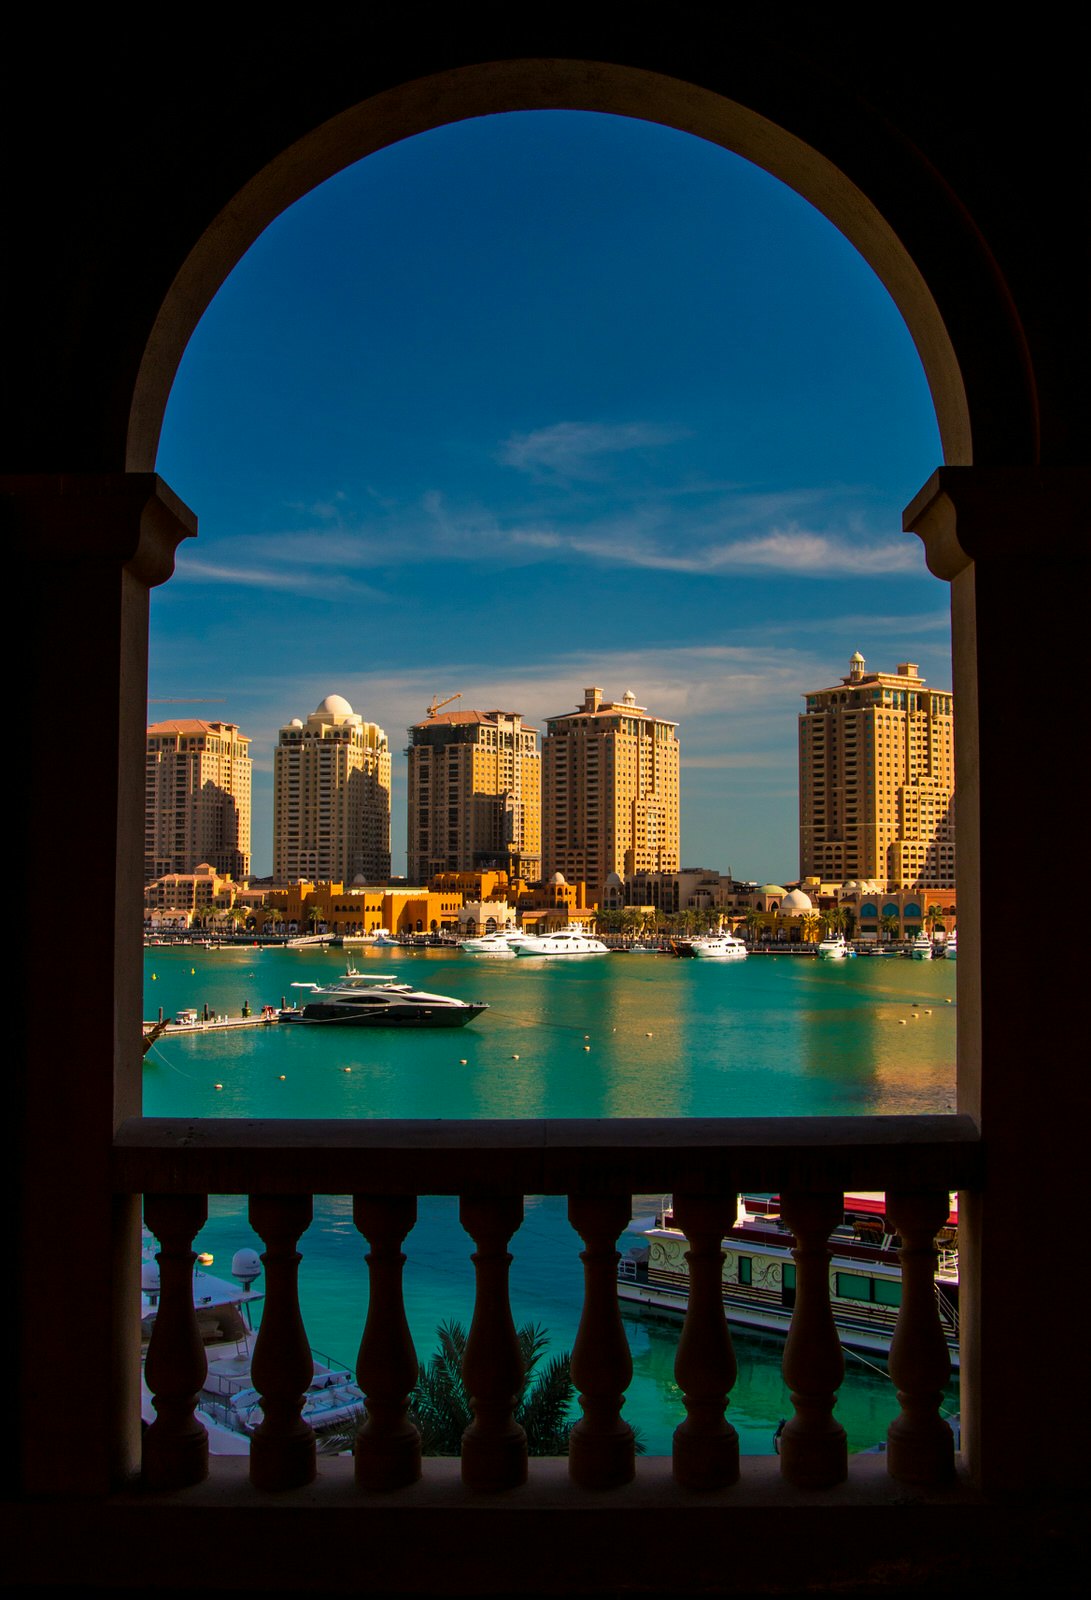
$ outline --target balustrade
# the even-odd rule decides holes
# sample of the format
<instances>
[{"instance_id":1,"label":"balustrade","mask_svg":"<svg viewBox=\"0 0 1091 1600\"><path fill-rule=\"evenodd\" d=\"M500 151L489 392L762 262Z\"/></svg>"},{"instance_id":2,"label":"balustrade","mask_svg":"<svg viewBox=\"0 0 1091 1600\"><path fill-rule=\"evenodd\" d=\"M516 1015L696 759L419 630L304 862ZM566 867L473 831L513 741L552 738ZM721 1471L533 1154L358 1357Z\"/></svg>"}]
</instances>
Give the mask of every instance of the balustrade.
<instances>
[{"instance_id":1,"label":"balustrade","mask_svg":"<svg viewBox=\"0 0 1091 1600\"><path fill-rule=\"evenodd\" d=\"M369 1299L356 1369L367 1412L355 1442L355 1476L361 1490L403 1489L421 1477L421 1442L407 1412L418 1369L403 1300L404 1243L416 1220L416 1184L430 1174L446 1194L472 1171L484 1187L463 1189L459 1216L474 1245L475 1302L462 1373L474 1416L462 1439L462 1478L471 1490L515 1489L528 1477L526 1437L514 1417L525 1374L507 1292L511 1241L523 1217L523 1197L503 1183L521 1170L536 1192L564 1192L560 1179L596 1172L604 1185L592 1194L569 1188L568 1214L584 1269L584 1303L570 1364L582 1414L570 1432L569 1475L579 1489L619 1488L635 1476L635 1440L621 1413L633 1369L617 1300L617 1238L629 1222L631 1189L649 1190L670 1165L624 1147L622 1153L559 1156L557 1173L522 1149L498 1162L449 1149L430 1161L374 1162L386 1192L354 1194L355 1227L368 1243ZM725 1415L737 1369L722 1296L723 1240L734 1216L734 1185L768 1188L783 1154L766 1146L758 1158L729 1151L730 1187L721 1151L713 1164L684 1151L675 1164L708 1179L704 1189L675 1186L674 1215L688 1242L689 1299L674 1366L686 1413L674 1435L673 1470L679 1486L702 1491L728 1489L740 1474L738 1436ZM913 1159L881 1148L857 1166L861 1188L892 1165L901 1181L887 1190L887 1215L901 1237L902 1294L888 1366L900 1410L889 1427L887 1464L891 1476L910 1485L940 1486L954 1474L954 1441L939 1407L950 1364L935 1295L936 1236L947 1220L947 1179L975 1166L940 1143L919 1163L921 1183L912 1183ZM830 1300L830 1235L843 1219L844 1190L797 1180L781 1196L781 1215L795 1237L796 1292L783 1366L794 1408L779 1443L781 1476L795 1487L832 1489L846 1478L847 1439L833 1412L845 1367ZM265 1417L251 1440L251 1480L260 1491L299 1487L315 1476L315 1440L300 1411L313 1368L297 1294L298 1240L311 1219L311 1193L265 1192L260 1176L250 1202L251 1222L265 1243L266 1299L251 1370ZM194 1412L206 1369L193 1297L194 1239L207 1215L205 1198L180 1190L145 1195L145 1219L160 1242L160 1299L144 1370L157 1415L144 1437L143 1478L154 1489L179 1489L207 1475L208 1439ZM253 1151L236 1157L254 1175ZM820 1177L830 1163L814 1158Z\"/></svg>"}]
</instances>

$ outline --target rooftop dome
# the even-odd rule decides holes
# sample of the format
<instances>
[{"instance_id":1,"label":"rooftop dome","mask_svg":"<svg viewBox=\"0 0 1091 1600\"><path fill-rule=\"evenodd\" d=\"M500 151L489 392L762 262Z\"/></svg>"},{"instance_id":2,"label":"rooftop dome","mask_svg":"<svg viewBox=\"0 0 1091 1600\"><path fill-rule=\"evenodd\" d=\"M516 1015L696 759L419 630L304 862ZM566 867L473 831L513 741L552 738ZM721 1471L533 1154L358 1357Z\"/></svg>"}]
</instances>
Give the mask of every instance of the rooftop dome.
<instances>
[{"instance_id":1,"label":"rooftop dome","mask_svg":"<svg viewBox=\"0 0 1091 1600\"><path fill-rule=\"evenodd\" d=\"M764 896L769 897L783 897L785 894L783 887L775 884L766 884L761 886L759 893Z\"/></svg>"},{"instance_id":2,"label":"rooftop dome","mask_svg":"<svg viewBox=\"0 0 1091 1600\"><path fill-rule=\"evenodd\" d=\"M797 889L785 895L782 901L780 909L783 914L803 914L813 912L813 905L809 896L801 890Z\"/></svg>"},{"instance_id":3,"label":"rooftop dome","mask_svg":"<svg viewBox=\"0 0 1091 1600\"><path fill-rule=\"evenodd\" d=\"M339 716L349 716L353 714L351 705L343 696L332 694L326 697L316 709L316 715L324 713Z\"/></svg>"},{"instance_id":4,"label":"rooftop dome","mask_svg":"<svg viewBox=\"0 0 1091 1600\"><path fill-rule=\"evenodd\" d=\"M566 879L560 871L554 873L549 881L554 886L566 885Z\"/></svg>"},{"instance_id":5,"label":"rooftop dome","mask_svg":"<svg viewBox=\"0 0 1091 1600\"><path fill-rule=\"evenodd\" d=\"M604 887L611 888L623 887L623 881L619 874L615 871L611 871L607 876L605 880Z\"/></svg>"},{"instance_id":6,"label":"rooftop dome","mask_svg":"<svg viewBox=\"0 0 1091 1600\"><path fill-rule=\"evenodd\" d=\"M303 720L297 717L292 719L288 726L294 728L303 728Z\"/></svg>"}]
</instances>

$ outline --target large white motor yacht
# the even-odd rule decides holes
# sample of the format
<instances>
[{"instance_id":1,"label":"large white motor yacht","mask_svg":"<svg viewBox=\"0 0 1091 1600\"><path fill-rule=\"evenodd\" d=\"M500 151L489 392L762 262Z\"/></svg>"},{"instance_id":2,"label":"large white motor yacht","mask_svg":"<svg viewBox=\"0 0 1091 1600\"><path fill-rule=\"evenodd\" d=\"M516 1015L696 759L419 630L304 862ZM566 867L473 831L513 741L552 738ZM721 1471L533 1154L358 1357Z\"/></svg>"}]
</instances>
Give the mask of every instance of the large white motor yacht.
<instances>
[{"instance_id":1,"label":"large white motor yacht","mask_svg":"<svg viewBox=\"0 0 1091 1600\"><path fill-rule=\"evenodd\" d=\"M574 929L562 929L553 934L528 939L519 945L516 953L520 956L534 957L609 954L608 947L600 941Z\"/></svg>"},{"instance_id":2,"label":"large white motor yacht","mask_svg":"<svg viewBox=\"0 0 1091 1600\"><path fill-rule=\"evenodd\" d=\"M839 932L828 936L819 943L817 953L820 959L837 960L844 959L849 955L850 951L843 934Z\"/></svg>"}]
</instances>

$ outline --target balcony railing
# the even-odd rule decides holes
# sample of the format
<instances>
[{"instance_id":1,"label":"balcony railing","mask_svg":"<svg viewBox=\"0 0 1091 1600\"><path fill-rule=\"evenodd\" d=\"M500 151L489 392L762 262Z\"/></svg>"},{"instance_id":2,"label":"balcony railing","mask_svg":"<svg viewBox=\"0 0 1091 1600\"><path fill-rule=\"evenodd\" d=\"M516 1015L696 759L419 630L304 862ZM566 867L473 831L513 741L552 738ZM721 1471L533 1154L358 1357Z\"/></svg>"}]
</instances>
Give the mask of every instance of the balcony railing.
<instances>
[{"instance_id":1,"label":"balcony railing","mask_svg":"<svg viewBox=\"0 0 1091 1600\"><path fill-rule=\"evenodd\" d=\"M622 1487L643 1470L621 1410L632 1368L616 1297L617 1238L627 1227L633 1193L673 1193L675 1219L689 1242L690 1293L674 1366L682 1401L671 1457L674 1483L683 1490L728 1490L749 1472L728 1417L735 1362L721 1294L721 1245L741 1190L779 1190L782 1216L793 1234L798 1287L783 1363L794 1410L780 1441L779 1471L786 1491L830 1489L850 1476L845 1436L833 1412L844 1366L829 1297L829 1235L841 1219L846 1189L885 1190L887 1212L901 1237L902 1299L888 1366L900 1409L889 1429L886 1469L899 1484L938 1489L955 1475L954 1442L938 1406L950 1366L933 1287L937 1234L947 1221L949 1190L980 1187L982 1146L968 1117L920 1117L806 1119L423 1122L133 1120L122 1125L114 1146L114 1188L119 1195L144 1195L145 1221L160 1242L161 1301L145 1369L158 1414L144 1436L144 1478L149 1487L172 1491L201 1483L208 1473L207 1437L193 1413L206 1368L192 1297L193 1244L212 1194L248 1194L251 1220L265 1246L266 1302L252 1368L265 1416L250 1449L250 1482L259 1492L298 1489L316 1479L315 1439L299 1413L312 1368L296 1287L298 1240L309 1224L314 1193L352 1195L355 1225L369 1246L370 1295L357 1372L367 1411L355 1448L355 1481L360 1492L400 1490L432 1472L405 1411L418 1368L402 1302L403 1245L414 1223L418 1195L458 1195L462 1223L474 1245L475 1303L463 1370L475 1417L463 1439L460 1471L466 1489L494 1492L517 1488L536 1472L511 1409L523 1375L508 1296L509 1244L521 1220L526 1194L564 1195L584 1269L584 1302L571 1364L583 1414L571 1432L567 1470L571 1493Z\"/></svg>"}]
</instances>

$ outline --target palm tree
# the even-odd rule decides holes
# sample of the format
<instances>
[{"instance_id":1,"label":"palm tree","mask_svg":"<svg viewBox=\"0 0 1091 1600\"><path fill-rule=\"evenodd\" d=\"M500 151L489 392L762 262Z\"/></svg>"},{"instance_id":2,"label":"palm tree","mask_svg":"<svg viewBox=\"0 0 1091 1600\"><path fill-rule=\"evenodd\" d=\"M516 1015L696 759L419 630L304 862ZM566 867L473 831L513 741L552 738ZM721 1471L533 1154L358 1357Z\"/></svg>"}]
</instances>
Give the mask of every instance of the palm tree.
<instances>
[{"instance_id":1,"label":"palm tree","mask_svg":"<svg viewBox=\"0 0 1091 1600\"><path fill-rule=\"evenodd\" d=\"M420 1374L409 1401L409 1415L421 1435L423 1455L458 1456L463 1433L474 1418L462 1375L467 1333L461 1323L449 1320L437 1328L438 1347ZM516 1422L525 1429L530 1455L567 1455L568 1449L569 1413L575 1392L570 1373L570 1352L553 1357L540 1371L534 1371L550 1340L541 1325L526 1323L516 1331L525 1371L514 1414Z\"/></svg>"}]
</instances>

